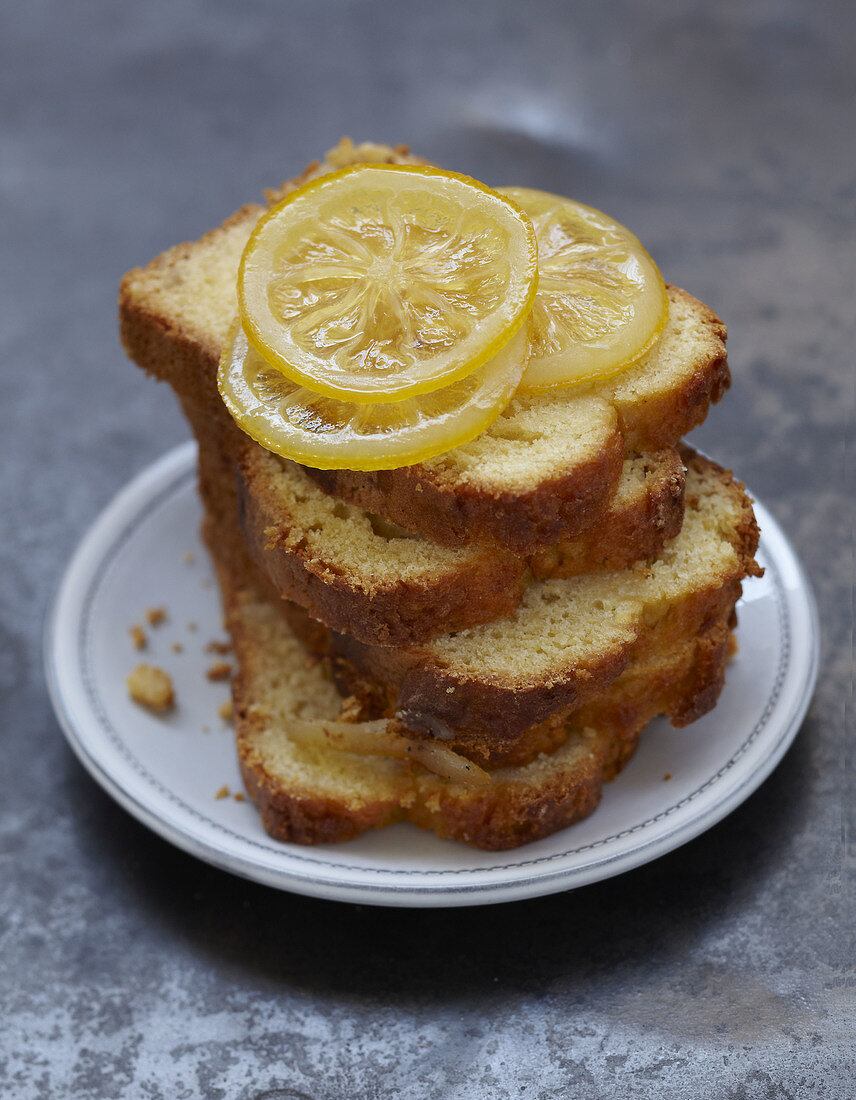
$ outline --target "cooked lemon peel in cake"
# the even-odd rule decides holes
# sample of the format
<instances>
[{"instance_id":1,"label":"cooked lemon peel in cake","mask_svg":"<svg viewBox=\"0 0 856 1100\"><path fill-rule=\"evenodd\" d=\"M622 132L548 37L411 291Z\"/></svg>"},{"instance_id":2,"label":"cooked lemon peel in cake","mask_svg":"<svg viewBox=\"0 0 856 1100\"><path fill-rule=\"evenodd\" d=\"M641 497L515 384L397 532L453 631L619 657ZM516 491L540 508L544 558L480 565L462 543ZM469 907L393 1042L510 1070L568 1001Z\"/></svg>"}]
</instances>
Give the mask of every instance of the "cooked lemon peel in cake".
<instances>
[{"instance_id":1,"label":"cooked lemon peel in cake","mask_svg":"<svg viewBox=\"0 0 856 1100\"><path fill-rule=\"evenodd\" d=\"M484 786L490 783L490 775L478 765L443 745L409 738L391 730L386 719L357 722L310 720L290 715L288 721L288 736L292 742L322 751L334 751L398 759L419 764L427 771L468 788Z\"/></svg>"}]
</instances>

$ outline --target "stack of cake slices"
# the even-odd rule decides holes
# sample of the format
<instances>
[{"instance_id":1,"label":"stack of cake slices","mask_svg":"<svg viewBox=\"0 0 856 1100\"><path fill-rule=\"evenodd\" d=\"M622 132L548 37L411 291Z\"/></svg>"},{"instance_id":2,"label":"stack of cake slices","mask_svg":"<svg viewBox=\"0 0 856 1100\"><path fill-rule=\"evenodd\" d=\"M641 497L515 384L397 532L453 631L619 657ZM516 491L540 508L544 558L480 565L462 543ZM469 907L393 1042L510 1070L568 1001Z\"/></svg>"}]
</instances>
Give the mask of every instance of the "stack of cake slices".
<instances>
[{"instance_id":1,"label":"stack of cake slices","mask_svg":"<svg viewBox=\"0 0 856 1100\"><path fill-rule=\"evenodd\" d=\"M195 243L180 245L124 278L120 295L121 334L128 353L142 368L172 385L199 443L199 489L205 509L204 535L217 567L237 664L233 688L237 745L244 782L272 836L301 843L338 841L403 819L480 848L510 848L545 836L591 813L603 787L630 759L645 726L658 714L683 727L712 709L723 686L742 579L755 574L758 532L750 500L731 474L680 443L729 387L724 326L710 310L682 290L669 286L669 319L656 346L628 371L557 395L517 397L482 436L442 456L404 468L369 473L312 470L270 453L246 436L227 412L216 386L219 354L235 314L238 260L264 207L252 204ZM314 176L353 163L417 163L405 149L345 142L267 199L272 202Z\"/></svg>"}]
</instances>

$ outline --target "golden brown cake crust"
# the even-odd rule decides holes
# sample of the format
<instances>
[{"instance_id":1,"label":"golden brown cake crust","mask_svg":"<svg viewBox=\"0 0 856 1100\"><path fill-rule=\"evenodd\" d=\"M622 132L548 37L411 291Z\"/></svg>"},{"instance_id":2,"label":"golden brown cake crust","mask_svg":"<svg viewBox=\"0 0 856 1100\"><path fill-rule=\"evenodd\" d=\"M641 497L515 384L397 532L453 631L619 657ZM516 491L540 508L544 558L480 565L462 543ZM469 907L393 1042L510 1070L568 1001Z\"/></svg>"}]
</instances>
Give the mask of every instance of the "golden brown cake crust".
<instances>
[{"instance_id":1,"label":"golden brown cake crust","mask_svg":"<svg viewBox=\"0 0 856 1100\"><path fill-rule=\"evenodd\" d=\"M265 830L276 839L307 845L338 842L351 839L370 829L382 828L404 818L404 812L401 808L382 801L355 809L351 807L344 809L341 802L331 798L308 797L297 795L283 788L269 775L251 745L251 735L246 724L239 724L237 740L240 771L247 792L259 809Z\"/></svg>"},{"instance_id":2,"label":"golden brown cake crust","mask_svg":"<svg viewBox=\"0 0 856 1100\"><path fill-rule=\"evenodd\" d=\"M548 722L559 723L597 698L652 644L649 632L634 641L568 673L561 683L537 683L509 690L508 684L477 681L462 684L450 677L443 669L415 664L409 668L394 658L399 651L381 651L393 659L385 664L380 653L374 661L344 635L331 638L337 677L349 693L358 694L361 684L372 683L383 700L383 712L395 716L409 735L418 738L439 738L443 744L483 765L502 759L518 750L520 741L532 727ZM675 608L658 630L682 637L705 636L711 625L728 620L742 591L739 580L717 587L712 585ZM286 607L287 620L293 625L301 621ZM676 711L678 726L696 720L689 715L685 722Z\"/></svg>"},{"instance_id":3,"label":"golden brown cake crust","mask_svg":"<svg viewBox=\"0 0 856 1100\"><path fill-rule=\"evenodd\" d=\"M406 645L513 613L527 581L525 563L508 552L468 554L459 571L449 569L412 580L400 576L381 583L371 574L343 573L300 538L300 528L283 515L277 499L267 491L262 477L254 477L252 454L240 462L239 491L240 523L252 556L283 597L300 604L312 616L333 629L382 646Z\"/></svg>"},{"instance_id":4,"label":"golden brown cake crust","mask_svg":"<svg viewBox=\"0 0 856 1100\"><path fill-rule=\"evenodd\" d=\"M551 678L540 675L530 681L518 676L511 682L484 669L476 674L461 673L454 665L447 667L432 644L391 649L366 645L347 635L321 631L293 606L283 605L292 628L309 645L321 646L323 651L354 669L353 677L375 683L385 693L386 707L416 736L439 738L470 755L488 758L497 745L509 746L526 730L553 715L580 706L614 680L635 656L638 645L646 645L651 632L639 625L628 630L621 641L590 653ZM742 578L760 573L754 558L759 535L751 503L740 483L728 471L685 447L681 453L694 474L716 485L735 513L726 536L733 553L729 564L719 573L696 585L669 606L656 629L680 638L704 632L710 624L729 614L740 595Z\"/></svg>"},{"instance_id":5,"label":"golden brown cake crust","mask_svg":"<svg viewBox=\"0 0 856 1100\"><path fill-rule=\"evenodd\" d=\"M731 378L726 349L727 327L713 310L680 288L667 286L673 309L678 304L692 309L704 328L704 342L695 351L692 371L672 390L641 401L630 400L626 386L619 386L615 397L626 450L651 449L676 445L679 440L704 422L711 405L719 402L730 387Z\"/></svg>"},{"instance_id":6,"label":"golden brown cake crust","mask_svg":"<svg viewBox=\"0 0 856 1100\"><path fill-rule=\"evenodd\" d=\"M305 468L308 475L329 494L377 514L409 531L419 532L441 545L462 546L474 543L495 543L521 553L563 539L571 539L597 523L604 516L620 475L623 458L622 439L616 432L605 441L602 449L559 477L540 482L533 490L522 493L487 493L480 487L444 477L440 471L422 464L385 471L362 472Z\"/></svg>"},{"instance_id":7,"label":"golden brown cake crust","mask_svg":"<svg viewBox=\"0 0 856 1100\"><path fill-rule=\"evenodd\" d=\"M497 546L465 547L441 567L379 580L375 569L344 571L301 536L301 521L287 511L281 496L273 491L256 447L248 447L239 461L238 495L240 522L252 557L282 595L334 630L367 643L385 646L410 645L513 614L531 577L568 577L597 570L616 570L655 557L679 531L683 515L684 467L675 450L662 451L638 460L648 472L644 489L625 502L612 503L597 526L575 539L540 549L528 558Z\"/></svg>"},{"instance_id":8,"label":"golden brown cake crust","mask_svg":"<svg viewBox=\"0 0 856 1100\"><path fill-rule=\"evenodd\" d=\"M667 543L680 532L684 511L685 469L679 453L670 447L659 451L646 453L639 457L648 477L647 491L625 504L614 499L599 523L572 539L534 549L525 560L528 568L534 578L570 577L598 570L620 570L656 557Z\"/></svg>"},{"instance_id":9,"label":"golden brown cake crust","mask_svg":"<svg viewBox=\"0 0 856 1100\"><path fill-rule=\"evenodd\" d=\"M589 816L600 802L603 778L600 762L595 754L570 774L562 773L548 779L539 787L511 797L503 797L504 792L484 792L464 799L440 792L408 809L407 819L419 827L433 831L442 839L456 840L484 850L508 850L542 839ZM627 757L635 750L635 742Z\"/></svg>"},{"instance_id":10,"label":"golden brown cake crust","mask_svg":"<svg viewBox=\"0 0 856 1100\"><path fill-rule=\"evenodd\" d=\"M270 637L259 634L226 570L219 571L239 668L233 684L239 760L248 792L260 808L265 829L275 838L309 845L341 840L402 820L477 847L494 850L508 849L538 840L585 817L598 806L603 782L614 778L635 751L641 731L656 714L668 713L675 725L705 713L715 701L724 680L730 633L726 621L713 624L705 635L676 648L674 654L649 655L645 666L620 678L596 700L572 716L550 755L535 756L522 766L508 760L494 770L490 787L468 790L418 770L404 780L393 796L379 786L378 796L355 803L344 794L322 797L274 775L262 741L272 708L259 673ZM281 736L288 739L287 725L282 727ZM277 630L288 631L281 618Z\"/></svg>"}]
</instances>

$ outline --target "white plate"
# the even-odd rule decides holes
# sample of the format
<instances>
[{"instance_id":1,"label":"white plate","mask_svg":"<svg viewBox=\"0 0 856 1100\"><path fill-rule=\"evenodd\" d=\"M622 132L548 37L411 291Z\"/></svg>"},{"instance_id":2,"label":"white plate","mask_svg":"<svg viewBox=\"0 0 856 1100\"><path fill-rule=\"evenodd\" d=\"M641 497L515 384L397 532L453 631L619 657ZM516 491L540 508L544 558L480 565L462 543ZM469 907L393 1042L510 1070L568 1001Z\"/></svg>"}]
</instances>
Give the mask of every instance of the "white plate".
<instances>
[{"instance_id":1,"label":"white plate","mask_svg":"<svg viewBox=\"0 0 856 1100\"><path fill-rule=\"evenodd\" d=\"M205 652L205 642L223 637L219 599L208 558L199 541L200 508L195 491L195 447L190 443L174 450L137 477L114 500L88 532L67 569L47 625L45 651L48 684L57 716L74 751L95 779L128 811L169 841L216 866L281 889L361 903L409 906L448 906L499 902L566 890L626 871L668 852L708 829L747 798L775 767L795 735L807 710L818 669L817 611L805 576L781 529L762 505L755 506L763 534L758 560L767 568L763 580L749 580L740 608L739 653L729 667L728 681L716 710L686 730L674 730L663 719L651 724L626 770L605 788L602 803L590 818L546 839L507 853L479 852L402 824L335 845L306 848L269 839L251 802L214 797L221 787L241 791L232 733L216 713L228 694L227 684L208 681L204 672L217 657ZM124 678L140 659L168 668L175 682L178 706L166 719L150 715L128 700ZM165 606L169 619L157 628L146 627L150 645L143 654L133 650L128 632L131 624L144 621L145 608Z\"/></svg>"}]
</instances>

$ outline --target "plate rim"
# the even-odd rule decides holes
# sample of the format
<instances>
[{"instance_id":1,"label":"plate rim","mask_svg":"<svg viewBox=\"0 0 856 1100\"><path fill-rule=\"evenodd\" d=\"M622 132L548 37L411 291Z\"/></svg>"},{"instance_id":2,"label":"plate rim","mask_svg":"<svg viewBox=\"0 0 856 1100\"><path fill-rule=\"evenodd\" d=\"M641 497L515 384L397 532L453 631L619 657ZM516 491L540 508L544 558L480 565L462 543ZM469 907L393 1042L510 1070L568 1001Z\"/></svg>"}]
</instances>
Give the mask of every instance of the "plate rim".
<instances>
[{"instance_id":1,"label":"plate rim","mask_svg":"<svg viewBox=\"0 0 856 1100\"><path fill-rule=\"evenodd\" d=\"M67 741L86 770L118 804L162 838L210 864L253 881L312 896L367 904L424 907L499 903L577 888L636 868L691 841L733 811L772 773L792 742L810 705L819 670L820 632L817 606L805 568L772 513L755 497L756 509L764 515L762 550L773 574L781 633L777 645L779 663L771 695L758 721L729 760L692 792L647 820L572 850L493 867L421 869L346 866L295 851L261 843L207 818L160 783L135 757L104 714L98 714L99 697L86 693L84 633L87 625L86 615L107 565L153 508L183 490L196 469L196 444L190 440L175 447L140 471L114 495L85 531L69 560L46 613L43 636L43 658L49 698ZM80 681L92 718L127 758L137 774L159 789L186 814L229 834L245 847L257 846L270 855L283 856L290 866L278 868L245 852L230 852L159 812L118 780L90 744L68 707L56 652L63 635L58 634L61 612L77 591L76 576L83 572L86 586L78 625L78 662L73 672ZM765 731L786 682L801 671L802 683L777 736L754 767L710 806L637 845L587 862L581 867L546 867L585 851L610 845L679 811L729 771ZM781 627L794 609L789 604L802 598L809 628L803 640L803 668L792 669L790 637ZM797 582L788 590L781 580L781 570L788 566ZM94 566L85 564L101 541L107 541ZM482 882L440 881L458 876L477 876ZM520 874L521 869L543 866L543 872ZM336 872L357 876L361 881L343 880ZM131 516L118 524L116 518L128 510ZM392 881L364 881L378 875ZM307 872L308 866L329 874Z\"/></svg>"}]
</instances>

